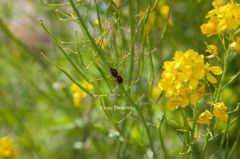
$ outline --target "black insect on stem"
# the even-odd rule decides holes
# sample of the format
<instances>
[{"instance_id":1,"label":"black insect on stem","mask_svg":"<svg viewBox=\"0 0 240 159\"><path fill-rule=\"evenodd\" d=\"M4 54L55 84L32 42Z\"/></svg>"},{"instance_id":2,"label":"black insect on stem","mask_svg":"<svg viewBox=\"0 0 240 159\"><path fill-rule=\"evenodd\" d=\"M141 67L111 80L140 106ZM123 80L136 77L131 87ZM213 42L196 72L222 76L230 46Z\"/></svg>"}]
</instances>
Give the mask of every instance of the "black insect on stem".
<instances>
[{"instance_id":1,"label":"black insect on stem","mask_svg":"<svg viewBox=\"0 0 240 159\"><path fill-rule=\"evenodd\" d=\"M123 79L119 74L118 76L118 71L116 69L112 68L110 68L110 71L112 75L116 80L119 84L123 83Z\"/></svg>"},{"instance_id":2,"label":"black insect on stem","mask_svg":"<svg viewBox=\"0 0 240 159\"><path fill-rule=\"evenodd\" d=\"M119 84L123 83L123 78L121 76L117 76L116 79Z\"/></svg>"},{"instance_id":3,"label":"black insect on stem","mask_svg":"<svg viewBox=\"0 0 240 159\"><path fill-rule=\"evenodd\" d=\"M110 71L113 77L117 77L118 75L118 73L116 69L112 68L110 68Z\"/></svg>"}]
</instances>

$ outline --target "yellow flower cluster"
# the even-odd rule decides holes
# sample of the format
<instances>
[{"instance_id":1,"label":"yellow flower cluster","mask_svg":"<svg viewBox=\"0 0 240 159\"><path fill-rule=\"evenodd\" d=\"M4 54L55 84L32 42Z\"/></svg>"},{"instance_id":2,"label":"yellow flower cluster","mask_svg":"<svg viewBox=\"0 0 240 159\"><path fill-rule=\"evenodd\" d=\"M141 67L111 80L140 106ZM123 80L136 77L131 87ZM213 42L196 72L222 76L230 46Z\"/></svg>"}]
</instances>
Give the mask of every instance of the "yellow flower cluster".
<instances>
[{"instance_id":1,"label":"yellow flower cluster","mask_svg":"<svg viewBox=\"0 0 240 159\"><path fill-rule=\"evenodd\" d=\"M230 46L231 48L239 53L240 53L240 37L237 37L237 40L231 43Z\"/></svg>"},{"instance_id":2,"label":"yellow flower cluster","mask_svg":"<svg viewBox=\"0 0 240 159\"><path fill-rule=\"evenodd\" d=\"M113 0L113 1L119 8L121 0Z\"/></svg>"},{"instance_id":3,"label":"yellow flower cluster","mask_svg":"<svg viewBox=\"0 0 240 159\"><path fill-rule=\"evenodd\" d=\"M152 91L152 96L155 97L159 97L160 93L161 95L162 90L159 89L159 87L154 87Z\"/></svg>"},{"instance_id":4,"label":"yellow flower cluster","mask_svg":"<svg viewBox=\"0 0 240 159\"><path fill-rule=\"evenodd\" d=\"M216 0L213 3L213 7L215 8L207 13L209 14L205 17L208 19L209 19L207 23L202 25L201 24L201 29L202 33L207 35L208 37L213 35L216 34L221 34L226 30L235 30L239 27L240 23L240 4L234 3L234 2L223 5Z\"/></svg>"},{"instance_id":5,"label":"yellow flower cluster","mask_svg":"<svg viewBox=\"0 0 240 159\"><path fill-rule=\"evenodd\" d=\"M100 48L105 48L107 46L107 42L105 38L104 39L100 39L96 41L96 44L100 46L102 47Z\"/></svg>"},{"instance_id":6,"label":"yellow flower cluster","mask_svg":"<svg viewBox=\"0 0 240 159\"><path fill-rule=\"evenodd\" d=\"M207 124L211 123L208 121L214 117L214 115L212 113L207 110L204 111L204 112L199 115L199 120L197 120L197 123Z\"/></svg>"},{"instance_id":7,"label":"yellow flower cluster","mask_svg":"<svg viewBox=\"0 0 240 159\"><path fill-rule=\"evenodd\" d=\"M14 144L10 138L8 137L1 137L0 140L0 159L1 157L4 158L16 157L19 153L16 149Z\"/></svg>"},{"instance_id":8,"label":"yellow flower cluster","mask_svg":"<svg viewBox=\"0 0 240 159\"><path fill-rule=\"evenodd\" d=\"M215 45L207 45L207 49L204 51L207 52L212 55L206 56L206 58L212 58L216 57L218 62L220 61L220 56L219 58L218 53L217 46Z\"/></svg>"},{"instance_id":9,"label":"yellow flower cluster","mask_svg":"<svg viewBox=\"0 0 240 159\"><path fill-rule=\"evenodd\" d=\"M199 115L199 120L197 120L197 123L208 124L209 124L209 120L213 118L211 117L215 117L214 116L218 118L223 121L227 121L228 120L228 116L227 111L226 113L227 108L224 103L225 102L220 102L222 103L215 103L217 104L209 103L212 104L214 107L213 114L207 110L206 110L202 113Z\"/></svg>"},{"instance_id":10,"label":"yellow flower cluster","mask_svg":"<svg viewBox=\"0 0 240 159\"><path fill-rule=\"evenodd\" d=\"M204 62L204 56L199 54L193 50L189 50L185 52L185 53L181 51L177 51L174 56L174 61L168 61L164 62L163 68L165 69L162 74L162 78L158 85L160 89L165 91L167 97L172 97L167 104L168 108L171 110L177 109L179 107L185 107L190 104L195 104L205 93L205 84L201 81L205 78L212 83L217 83L216 78L211 74L219 75L223 73L220 67L214 66L210 66L210 64Z\"/></svg>"},{"instance_id":11,"label":"yellow flower cluster","mask_svg":"<svg viewBox=\"0 0 240 159\"><path fill-rule=\"evenodd\" d=\"M84 97L87 95L84 91L79 88L76 84L72 84L70 88L73 93L73 102L75 106L80 106L83 96ZM95 89L94 88L91 84L86 81L82 81L81 84L82 86L91 91L91 90Z\"/></svg>"},{"instance_id":12,"label":"yellow flower cluster","mask_svg":"<svg viewBox=\"0 0 240 159\"><path fill-rule=\"evenodd\" d=\"M153 31L156 26L156 24L160 23L162 25L164 24L166 19L169 17L169 20L168 19L168 24L171 26L173 26L173 22L171 16L170 18L169 15L170 13L170 8L167 4L166 6L165 2L162 0L158 3L156 10L157 11L151 11L149 15L147 24L146 25L146 31L149 32Z\"/></svg>"}]
</instances>

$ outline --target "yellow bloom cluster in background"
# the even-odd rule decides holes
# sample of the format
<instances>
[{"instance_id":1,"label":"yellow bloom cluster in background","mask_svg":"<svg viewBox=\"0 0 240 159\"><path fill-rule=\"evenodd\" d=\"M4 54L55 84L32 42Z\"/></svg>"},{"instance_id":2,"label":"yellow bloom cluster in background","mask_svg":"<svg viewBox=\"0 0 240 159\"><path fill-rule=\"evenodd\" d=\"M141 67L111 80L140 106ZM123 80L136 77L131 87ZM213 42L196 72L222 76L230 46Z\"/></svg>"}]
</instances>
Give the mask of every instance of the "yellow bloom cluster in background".
<instances>
[{"instance_id":1,"label":"yellow bloom cluster in background","mask_svg":"<svg viewBox=\"0 0 240 159\"><path fill-rule=\"evenodd\" d=\"M239 53L240 53L240 37L237 37L236 41L232 42L230 45L231 48Z\"/></svg>"},{"instance_id":2,"label":"yellow bloom cluster in background","mask_svg":"<svg viewBox=\"0 0 240 159\"><path fill-rule=\"evenodd\" d=\"M88 94L86 93L77 86L76 84L72 84L70 88L73 93L73 102L75 106L80 106L81 102L82 102L82 98L86 96ZM87 89L91 91L91 90L95 89L94 88L91 84L84 80L84 81L81 82L81 85Z\"/></svg>"},{"instance_id":3,"label":"yellow bloom cluster in background","mask_svg":"<svg viewBox=\"0 0 240 159\"><path fill-rule=\"evenodd\" d=\"M225 5L221 6L215 1L214 0L213 5L214 9L208 12L208 14L205 18L209 19L207 23L202 25L201 28L202 33L207 35L208 37L213 35L216 34L221 34L226 30L235 30L239 27L240 23L240 5L236 3L232 2Z\"/></svg>"},{"instance_id":4,"label":"yellow bloom cluster in background","mask_svg":"<svg viewBox=\"0 0 240 159\"><path fill-rule=\"evenodd\" d=\"M204 112L199 115L199 120L197 120L197 123L208 124L210 124L209 120L213 118L214 116L212 113L207 110L204 111Z\"/></svg>"},{"instance_id":5,"label":"yellow bloom cluster in background","mask_svg":"<svg viewBox=\"0 0 240 159\"><path fill-rule=\"evenodd\" d=\"M0 140L0 157L5 158L15 157L18 156L19 152L16 149L16 147L12 141L9 137L1 137Z\"/></svg>"},{"instance_id":6,"label":"yellow bloom cluster in background","mask_svg":"<svg viewBox=\"0 0 240 159\"><path fill-rule=\"evenodd\" d=\"M240 30L240 4L237 3L233 0L229 3L225 5L224 4L223 0L215 0L212 4L214 8L213 10L209 11L206 17L208 19L207 23L201 25L201 32L209 37L216 34L221 35L225 33L226 31L231 32L231 34L235 36ZM235 51L239 53L240 53L240 37L231 37L230 40L231 41L229 47L233 49ZM216 55L215 53L209 52L210 53L214 55ZM220 59L216 56L218 60Z\"/></svg>"},{"instance_id":7,"label":"yellow bloom cluster in background","mask_svg":"<svg viewBox=\"0 0 240 159\"><path fill-rule=\"evenodd\" d=\"M119 7L120 5L121 0L113 0L113 1L116 5L117 6Z\"/></svg>"},{"instance_id":8,"label":"yellow bloom cluster in background","mask_svg":"<svg viewBox=\"0 0 240 159\"><path fill-rule=\"evenodd\" d=\"M152 91L152 96L155 97L159 97L160 93L161 95L162 90L160 89L158 88L160 87L154 87Z\"/></svg>"},{"instance_id":9,"label":"yellow bloom cluster in background","mask_svg":"<svg viewBox=\"0 0 240 159\"><path fill-rule=\"evenodd\" d=\"M103 39L98 40L97 39L96 44L101 46L101 48L105 48L107 46L107 42L105 38Z\"/></svg>"},{"instance_id":10,"label":"yellow bloom cluster in background","mask_svg":"<svg viewBox=\"0 0 240 159\"><path fill-rule=\"evenodd\" d=\"M148 20L146 24L146 31L149 32L153 31L154 29L158 23L159 21L161 25L164 25L165 24L165 20L168 18L169 18L168 20L168 24L171 26L173 26L173 22L171 17L169 17L170 12L170 8L167 4L166 6L165 2L162 0L158 3L156 10L157 11L151 11L149 15Z\"/></svg>"},{"instance_id":11,"label":"yellow bloom cluster in background","mask_svg":"<svg viewBox=\"0 0 240 159\"><path fill-rule=\"evenodd\" d=\"M207 45L207 49L204 51L207 52L212 55L206 56L206 58L212 58L216 57L218 62L221 60L219 56L218 57L219 54L217 48L217 46L215 45Z\"/></svg>"},{"instance_id":12,"label":"yellow bloom cluster in background","mask_svg":"<svg viewBox=\"0 0 240 159\"><path fill-rule=\"evenodd\" d=\"M214 106L213 114L207 110L206 110L202 113L199 115L199 120L197 120L197 123L208 124L210 124L209 120L213 118L214 116L218 118L223 121L227 121L228 120L228 116L227 111L226 113L227 108L224 103L225 102L221 102L219 103L215 103L217 104L209 103Z\"/></svg>"},{"instance_id":13,"label":"yellow bloom cluster in background","mask_svg":"<svg viewBox=\"0 0 240 159\"><path fill-rule=\"evenodd\" d=\"M162 74L162 78L158 84L159 88L165 91L167 97L172 97L167 105L170 110L174 110L179 107L185 107L190 104L194 104L204 96L205 92L205 85L202 79L206 78L209 82L213 83L217 83L216 79L212 74L218 75L222 74L222 69L217 66L210 66L210 64L204 62L204 56L199 54L193 50L189 50L185 52L185 53L181 51L177 51L174 56L174 61L168 61L164 62L163 68L165 69Z\"/></svg>"}]
</instances>

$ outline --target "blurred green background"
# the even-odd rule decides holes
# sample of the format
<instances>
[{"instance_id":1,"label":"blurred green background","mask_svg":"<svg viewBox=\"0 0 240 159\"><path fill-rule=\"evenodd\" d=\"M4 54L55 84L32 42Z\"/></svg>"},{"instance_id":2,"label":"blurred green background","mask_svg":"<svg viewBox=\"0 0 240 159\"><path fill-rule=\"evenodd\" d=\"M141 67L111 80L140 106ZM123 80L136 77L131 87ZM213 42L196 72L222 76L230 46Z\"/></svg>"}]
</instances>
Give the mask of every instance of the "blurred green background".
<instances>
[{"instance_id":1,"label":"blurred green background","mask_svg":"<svg viewBox=\"0 0 240 159\"><path fill-rule=\"evenodd\" d=\"M72 93L70 89L72 82L61 72L41 57L40 53L43 52L56 63L66 69L77 80L80 78L69 64L49 37L39 23L40 18L44 21L51 32L59 39L63 41L75 41L74 28L78 27L71 21L59 21L56 10L57 8L67 14L71 6L55 7L47 7L37 0L0 0L0 101L0 136L10 136L16 143L20 153L18 158L23 159L40 159L93 158L149 158L148 154L148 150L141 142L145 136L141 133L143 128L135 126L136 122L133 122L128 134L133 137L133 142L122 148L123 143L101 109L98 100L93 101L88 97L82 102L81 107L75 107L72 101ZM201 34L200 25L206 21L204 18L208 11L212 8L211 1L199 0L187 0L181 1L165 0L165 4L169 5L171 9L172 26L168 25L165 33L163 32L164 27L157 19L152 30L149 34L152 48L156 50L153 54L155 69L155 87L161 78L162 66L164 61L171 59L175 51L180 50L194 49L200 53L207 55L204 51L206 48L204 44L206 40L210 43L219 44L216 37L207 38ZM239 77L225 89L223 99L230 110L235 107L239 101L240 93ZM174 153L180 143L173 126L162 131L164 136L172 141L167 141L167 149ZM105 9L111 1L97 0L101 13L105 19L114 19L114 13L115 9L113 5ZM94 28L94 24L96 9L93 2L91 6L88 6L89 1L85 0L78 3L84 2L83 9L88 8L89 12L87 20L93 34L98 31ZM137 20L137 15L149 5L153 5L154 1L148 0L137 0L138 4L133 7L133 17ZM120 15L123 27L129 28L128 20L128 0L123 0L121 3L122 14ZM229 77L237 73L240 67L240 55L234 57L231 61L228 73ZM160 104L151 105L151 113L156 113L156 117L161 118ZM239 129L239 120L236 125L231 131L230 141L234 142L235 135ZM233 158L240 158L240 152L235 152ZM59 1L49 0L48 3L64 3ZM210 63L217 64L217 60L209 60ZM210 148L214 151L216 147L214 145ZM126 156L120 156L124 150ZM149 79L144 78L142 84ZM111 38L108 38L108 43L111 43ZM69 56L75 58L74 53ZM81 49L86 52L86 47ZM161 18L157 11L157 17ZM239 111L233 114L237 116ZM162 35L163 40L159 40ZM126 53L129 48L125 48ZM124 70L122 74L126 76ZM175 144L175 148L170 147ZM183 158L180 154L179 158ZM220 141L215 141L216 144Z\"/></svg>"}]
</instances>

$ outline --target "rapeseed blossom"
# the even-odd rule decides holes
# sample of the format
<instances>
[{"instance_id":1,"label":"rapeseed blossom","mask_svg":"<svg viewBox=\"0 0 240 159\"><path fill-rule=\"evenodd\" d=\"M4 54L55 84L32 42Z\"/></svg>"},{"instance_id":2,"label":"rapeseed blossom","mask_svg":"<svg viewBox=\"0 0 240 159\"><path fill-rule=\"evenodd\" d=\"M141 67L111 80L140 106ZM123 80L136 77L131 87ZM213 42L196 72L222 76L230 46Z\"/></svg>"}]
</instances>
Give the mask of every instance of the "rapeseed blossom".
<instances>
[{"instance_id":1,"label":"rapeseed blossom","mask_svg":"<svg viewBox=\"0 0 240 159\"><path fill-rule=\"evenodd\" d=\"M16 151L16 147L12 141L9 137L1 137L0 140L0 159L1 157L3 158L7 158L14 157L18 156L19 153L17 149Z\"/></svg>"},{"instance_id":2,"label":"rapeseed blossom","mask_svg":"<svg viewBox=\"0 0 240 159\"><path fill-rule=\"evenodd\" d=\"M216 75L221 75L222 73L222 69L220 67L216 66L211 66L211 68L209 63L206 63L205 67L206 71L205 75L206 73L206 79L210 82L214 84L217 83L217 79L212 75L212 73Z\"/></svg>"},{"instance_id":3,"label":"rapeseed blossom","mask_svg":"<svg viewBox=\"0 0 240 159\"><path fill-rule=\"evenodd\" d=\"M164 62L163 68L165 69L162 74L162 78L158 85L160 89L165 91L165 97L172 97L167 104L168 108L171 110L177 109L179 107L185 107L190 104L194 104L198 101L204 96L205 92L205 87L203 79L205 78L212 83L216 83L217 80L213 77L212 73L216 75L220 75L223 71L217 66L210 66L210 64L204 62L204 56L199 54L193 50L189 50L185 52L185 53L181 51L177 51L174 56L173 61L168 61Z\"/></svg>"},{"instance_id":4,"label":"rapeseed blossom","mask_svg":"<svg viewBox=\"0 0 240 159\"><path fill-rule=\"evenodd\" d=\"M205 124L209 124L210 122L208 121L214 117L214 115L212 113L207 110L204 111L204 112L199 115L199 120L197 120L197 123Z\"/></svg>"},{"instance_id":5,"label":"rapeseed blossom","mask_svg":"<svg viewBox=\"0 0 240 159\"><path fill-rule=\"evenodd\" d=\"M235 41L230 44L230 48L231 48L237 52L240 53L240 37L237 37L236 41Z\"/></svg>"},{"instance_id":6,"label":"rapeseed blossom","mask_svg":"<svg viewBox=\"0 0 240 159\"><path fill-rule=\"evenodd\" d=\"M120 5L121 0L113 0L113 1L116 5L117 6L119 7Z\"/></svg>"},{"instance_id":7,"label":"rapeseed blossom","mask_svg":"<svg viewBox=\"0 0 240 159\"><path fill-rule=\"evenodd\" d=\"M101 46L101 48L105 48L107 46L107 42L105 38L103 39L98 40L97 39L96 44Z\"/></svg>"},{"instance_id":8,"label":"rapeseed blossom","mask_svg":"<svg viewBox=\"0 0 240 159\"><path fill-rule=\"evenodd\" d=\"M223 121L227 121L228 119L228 113L226 112L227 108L224 103L225 102L222 102L218 103L215 104L213 103L208 103L214 106L213 114L207 110L206 110L202 113L199 115L199 120L197 120L197 123L205 124L209 124L209 119L212 119L214 116L218 118Z\"/></svg>"},{"instance_id":9,"label":"rapeseed blossom","mask_svg":"<svg viewBox=\"0 0 240 159\"><path fill-rule=\"evenodd\" d=\"M161 95L162 90L159 89L159 87L154 87L152 91L152 96L155 97L159 97L160 93Z\"/></svg>"},{"instance_id":10,"label":"rapeseed blossom","mask_svg":"<svg viewBox=\"0 0 240 159\"><path fill-rule=\"evenodd\" d=\"M148 20L146 24L146 31L149 32L153 31L157 24L158 26L159 22L161 25L164 25L166 19L169 18L168 20L168 24L171 26L173 26L173 24L172 17L169 17L170 11L170 6L165 4L166 3L162 0L158 3L156 10L157 11L151 11L149 15Z\"/></svg>"},{"instance_id":11,"label":"rapeseed blossom","mask_svg":"<svg viewBox=\"0 0 240 159\"><path fill-rule=\"evenodd\" d=\"M224 103L225 102L223 102L214 104L213 103L214 107L213 114L221 120L223 121L227 121L228 120L228 116L227 111L226 113L227 108Z\"/></svg>"},{"instance_id":12,"label":"rapeseed blossom","mask_svg":"<svg viewBox=\"0 0 240 159\"><path fill-rule=\"evenodd\" d=\"M235 30L239 27L240 23L240 4L238 4L234 2L229 3L225 5L223 5L217 1L215 0L213 3L213 5L214 9L208 12L207 16L205 17L209 20L205 24L201 25L201 29L202 33L207 35L208 37L213 35L216 34L222 34L224 31L229 30Z\"/></svg>"},{"instance_id":13,"label":"rapeseed blossom","mask_svg":"<svg viewBox=\"0 0 240 159\"><path fill-rule=\"evenodd\" d=\"M210 53L211 55L205 57L208 58L212 58L216 57L218 62L219 60L220 62L220 59L218 55L219 54L217 48L217 46L215 45L207 45L207 49L204 51Z\"/></svg>"},{"instance_id":14,"label":"rapeseed blossom","mask_svg":"<svg viewBox=\"0 0 240 159\"><path fill-rule=\"evenodd\" d=\"M86 93L77 86L76 84L72 84L70 88L73 93L73 102L75 106L80 106L81 102L82 102L82 98L86 96L88 94ZM87 89L91 91L91 90L95 89L94 88L91 84L84 80L84 81L81 82L81 85Z\"/></svg>"}]
</instances>

